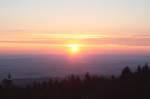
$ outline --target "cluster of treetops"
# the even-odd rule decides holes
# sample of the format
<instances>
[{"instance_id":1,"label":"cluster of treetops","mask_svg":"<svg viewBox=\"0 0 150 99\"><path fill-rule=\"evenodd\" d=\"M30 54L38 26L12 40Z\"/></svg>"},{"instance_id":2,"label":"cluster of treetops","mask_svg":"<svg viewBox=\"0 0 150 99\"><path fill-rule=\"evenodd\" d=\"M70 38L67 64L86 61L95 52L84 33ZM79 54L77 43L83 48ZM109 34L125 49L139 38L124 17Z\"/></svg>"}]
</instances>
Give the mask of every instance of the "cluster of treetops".
<instances>
[{"instance_id":1,"label":"cluster of treetops","mask_svg":"<svg viewBox=\"0 0 150 99\"><path fill-rule=\"evenodd\" d=\"M150 69L147 63L143 66L138 66L136 70L135 71L131 71L129 67L125 67L121 72L120 76L116 77L115 76L107 77L95 75L92 75L88 73L83 77L81 78L80 76L76 75L71 75L67 77L60 80L50 78L49 81L43 82L42 83L38 82L33 82L33 84L25 86L26 87L18 86L17 86L13 84L13 80L9 74L8 78L3 80L0 85L0 99L150 99Z\"/></svg>"}]
</instances>

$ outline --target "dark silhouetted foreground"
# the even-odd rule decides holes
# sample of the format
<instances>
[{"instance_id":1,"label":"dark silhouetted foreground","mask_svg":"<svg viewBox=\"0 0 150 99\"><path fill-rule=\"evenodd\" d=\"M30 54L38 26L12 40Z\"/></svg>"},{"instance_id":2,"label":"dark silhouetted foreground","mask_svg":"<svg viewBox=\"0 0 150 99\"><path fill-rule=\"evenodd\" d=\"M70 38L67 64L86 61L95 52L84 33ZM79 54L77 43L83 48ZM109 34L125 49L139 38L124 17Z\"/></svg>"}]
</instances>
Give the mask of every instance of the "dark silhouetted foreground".
<instances>
[{"instance_id":1,"label":"dark silhouetted foreground","mask_svg":"<svg viewBox=\"0 0 150 99\"><path fill-rule=\"evenodd\" d=\"M143 67L138 66L136 71L132 73L129 67L124 68L122 71L121 75L118 77L113 77L115 76L109 77L103 77L94 75L90 75L88 72L82 79L78 76L72 75L69 77L65 78L62 80L54 80L50 79L48 80L50 81L41 83L35 82L31 85L29 85L25 87L17 86L13 85L13 80L11 79L11 75L9 75L8 79L4 79L1 84L0 87L0 99L150 99L150 70L147 63Z\"/></svg>"}]
</instances>

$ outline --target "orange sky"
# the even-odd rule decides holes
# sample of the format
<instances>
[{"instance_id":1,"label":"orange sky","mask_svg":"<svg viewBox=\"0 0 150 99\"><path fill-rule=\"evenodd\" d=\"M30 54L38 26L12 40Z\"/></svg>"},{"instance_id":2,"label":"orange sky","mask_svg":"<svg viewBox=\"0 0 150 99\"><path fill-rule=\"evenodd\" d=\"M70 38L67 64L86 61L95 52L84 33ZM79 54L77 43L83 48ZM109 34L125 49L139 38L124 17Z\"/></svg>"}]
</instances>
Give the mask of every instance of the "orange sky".
<instances>
[{"instance_id":1,"label":"orange sky","mask_svg":"<svg viewBox=\"0 0 150 99\"><path fill-rule=\"evenodd\" d=\"M138 34L128 35L130 34L123 36L125 35L117 34L113 35L109 34L95 33L81 33L83 34L77 33L31 33L33 34L27 33L22 33L19 35L18 33L14 34L16 33L8 35L6 34L1 35L0 44L0 53L13 54L26 54L24 53L33 54L69 54L71 49L67 46L71 44L76 44L80 45L78 54L110 54L117 53L115 54L138 53L149 53L150 48L149 44L150 44L149 38L150 40L150 35L136 35Z\"/></svg>"},{"instance_id":2,"label":"orange sky","mask_svg":"<svg viewBox=\"0 0 150 99\"><path fill-rule=\"evenodd\" d=\"M38 54L42 53L59 54L68 54L71 49L67 46L71 44L76 44L80 45L80 49L78 53L94 54L103 53L124 53L149 53L150 39L150 0L0 0L0 54L19 54L23 53Z\"/></svg>"}]
</instances>

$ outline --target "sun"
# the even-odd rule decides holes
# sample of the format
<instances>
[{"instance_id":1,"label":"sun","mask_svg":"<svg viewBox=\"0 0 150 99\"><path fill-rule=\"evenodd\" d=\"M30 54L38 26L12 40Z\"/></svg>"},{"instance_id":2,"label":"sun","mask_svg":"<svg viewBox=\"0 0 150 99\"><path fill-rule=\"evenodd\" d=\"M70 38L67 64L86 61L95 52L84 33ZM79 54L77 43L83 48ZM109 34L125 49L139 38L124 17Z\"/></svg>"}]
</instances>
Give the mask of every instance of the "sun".
<instances>
[{"instance_id":1,"label":"sun","mask_svg":"<svg viewBox=\"0 0 150 99\"><path fill-rule=\"evenodd\" d=\"M72 54L73 52L73 54L79 52L80 49L80 45L78 44L69 44L68 46Z\"/></svg>"}]
</instances>

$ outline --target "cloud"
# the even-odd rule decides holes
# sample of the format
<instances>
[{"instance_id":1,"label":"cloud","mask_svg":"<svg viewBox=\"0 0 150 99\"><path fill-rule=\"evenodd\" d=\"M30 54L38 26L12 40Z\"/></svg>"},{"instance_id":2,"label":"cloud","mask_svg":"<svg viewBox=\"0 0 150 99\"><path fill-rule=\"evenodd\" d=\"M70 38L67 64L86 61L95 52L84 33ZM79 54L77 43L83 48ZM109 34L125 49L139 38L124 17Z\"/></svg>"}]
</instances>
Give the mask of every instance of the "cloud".
<instances>
[{"instance_id":1,"label":"cloud","mask_svg":"<svg viewBox=\"0 0 150 99\"><path fill-rule=\"evenodd\" d=\"M78 34L64 34L66 33L60 34L50 34L46 33L48 34L34 34L30 35L30 34L22 36L22 34L19 38L19 36L13 36L13 38L7 38L6 36L4 40L4 38L0 40L0 43L7 43L14 44L12 43L24 44L22 43L31 44L42 44L59 45L64 44L69 42L70 41L74 41L86 44L87 45L119 45L137 46L150 46L150 35L147 34L143 35L139 34L141 35L135 34L137 35L114 35L108 34L110 35L98 34Z\"/></svg>"}]
</instances>

